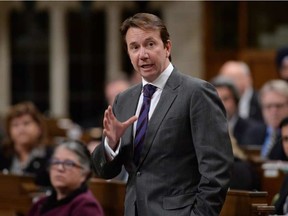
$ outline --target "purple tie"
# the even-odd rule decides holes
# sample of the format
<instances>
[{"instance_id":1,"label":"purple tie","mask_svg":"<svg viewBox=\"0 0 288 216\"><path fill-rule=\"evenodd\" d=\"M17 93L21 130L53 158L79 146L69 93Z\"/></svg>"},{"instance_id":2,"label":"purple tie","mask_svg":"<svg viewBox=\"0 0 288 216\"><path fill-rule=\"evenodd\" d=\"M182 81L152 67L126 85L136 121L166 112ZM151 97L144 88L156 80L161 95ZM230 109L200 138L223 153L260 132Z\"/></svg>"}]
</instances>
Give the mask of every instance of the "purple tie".
<instances>
[{"instance_id":1,"label":"purple tie","mask_svg":"<svg viewBox=\"0 0 288 216\"><path fill-rule=\"evenodd\" d=\"M136 132L134 142L134 161L136 165L138 165L140 157L141 152L143 147L144 141L145 136L148 124L148 116L150 108L150 104L152 96L156 90L158 88L150 84L146 84L143 89L143 103L139 114L136 128Z\"/></svg>"}]
</instances>

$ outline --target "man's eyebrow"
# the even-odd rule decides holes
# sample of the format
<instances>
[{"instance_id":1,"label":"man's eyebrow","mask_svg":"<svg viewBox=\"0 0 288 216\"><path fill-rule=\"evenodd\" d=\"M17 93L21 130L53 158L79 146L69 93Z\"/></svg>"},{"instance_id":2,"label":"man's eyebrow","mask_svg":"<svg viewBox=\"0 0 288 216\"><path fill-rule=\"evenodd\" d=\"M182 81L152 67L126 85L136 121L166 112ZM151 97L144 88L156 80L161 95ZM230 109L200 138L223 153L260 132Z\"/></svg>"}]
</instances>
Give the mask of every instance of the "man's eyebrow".
<instances>
[{"instance_id":1,"label":"man's eyebrow","mask_svg":"<svg viewBox=\"0 0 288 216\"><path fill-rule=\"evenodd\" d=\"M145 39L145 42L153 40L153 41L156 40L152 37L149 37Z\"/></svg>"},{"instance_id":2,"label":"man's eyebrow","mask_svg":"<svg viewBox=\"0 0 288 216\"><path fill-rule=\"evenodd\" d=\"M132 42L127 45L131 46L134 46L138 43L134 42Z\"/></svg>"}]
</instances>

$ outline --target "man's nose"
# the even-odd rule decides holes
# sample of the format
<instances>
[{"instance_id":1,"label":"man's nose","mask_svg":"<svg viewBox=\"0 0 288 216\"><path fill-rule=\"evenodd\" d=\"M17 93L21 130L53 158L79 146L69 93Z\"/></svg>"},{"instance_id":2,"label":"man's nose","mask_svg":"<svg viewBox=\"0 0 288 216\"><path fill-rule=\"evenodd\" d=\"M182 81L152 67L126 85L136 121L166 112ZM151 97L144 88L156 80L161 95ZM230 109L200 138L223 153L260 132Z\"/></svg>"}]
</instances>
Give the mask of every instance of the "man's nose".
<instances>
[{"instance_id":1,"label":"man's nose","mask_svg":"<svg viewBox=\"0 0 288 216\"><path fill-rule=\"evenodd\" d=\"M144 59L148 58L147 50L143 47L141 47L140 50L140 54L139 55L140 59Z\"/></svg>"}]
</instances>

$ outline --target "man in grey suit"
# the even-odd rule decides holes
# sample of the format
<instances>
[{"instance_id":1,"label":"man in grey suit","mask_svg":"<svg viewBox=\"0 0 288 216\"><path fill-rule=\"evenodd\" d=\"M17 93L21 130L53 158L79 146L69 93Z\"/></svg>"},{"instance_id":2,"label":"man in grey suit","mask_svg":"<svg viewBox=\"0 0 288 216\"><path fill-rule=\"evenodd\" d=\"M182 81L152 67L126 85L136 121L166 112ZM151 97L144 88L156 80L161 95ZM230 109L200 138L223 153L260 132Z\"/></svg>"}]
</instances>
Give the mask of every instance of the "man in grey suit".
<instances>
[{"instance_id":1,"label":"man in grey suit","mask_svg":"<svg viewBox=\"0 0 288 216\"><path fill-rule=\"evenodd\" d=\"M108 107L104 114L103 142L93 151L92 158L96 172L99 176L109 179L117 175L121 170L122 163L129 174L126 191L125 204L125 216L214 216L219 215L229 186L230 176L230 170L233 159L226 118L225 110L213 86L207 82L180 73L170 62L171 44L168 31L162 21L155 15L144 13L138 13L124 21L120 29L132 64L135 70L142 75L142 83L132 87L117 96L112 107ZM136 122L144 122L142 103L147 104L146 84L153 85L156 90L149 102L151 102L147 118L148 126L145 126L144 136L138 139L145 123L141 124ZM142 147L138 147L142 142Z\"/></svg>"}]
</instances>

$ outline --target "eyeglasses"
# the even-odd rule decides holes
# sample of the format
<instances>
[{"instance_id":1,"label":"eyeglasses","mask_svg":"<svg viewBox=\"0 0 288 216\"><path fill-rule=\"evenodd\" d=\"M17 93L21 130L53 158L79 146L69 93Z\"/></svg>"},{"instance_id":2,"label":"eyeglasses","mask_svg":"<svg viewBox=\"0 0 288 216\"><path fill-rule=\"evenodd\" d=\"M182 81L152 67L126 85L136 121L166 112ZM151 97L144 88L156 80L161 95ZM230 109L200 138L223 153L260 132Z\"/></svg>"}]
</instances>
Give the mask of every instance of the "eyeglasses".
<instances>
[{"instance_id":1,"label":"eyeglasses","mask_svg":"<svg viewBox=\"0 0 288 216\"><path fill-rule=\"evenodd\" d=\"M275 103L273 104L264 104L262 105L263 109L270 110L272 108L281 109L285 107L286 105L287 107L287 103Z\"/></svg>"},{"instance_id":2,"label":"eyeglasses","mask_svg":"<svg viewBox=\"0 0 288 216\"><path fill-rule=\"evenodd\" d=\"M71 170L73 168L77 168L82 169L84 168L80 165L79 165L73 161L71 160L63 160L63 161L56 159L51 159L49 164L50 166L50 168L55 168L59 167L60 164L62 168L66 170Z\"/></svg>"}]
</instances>

